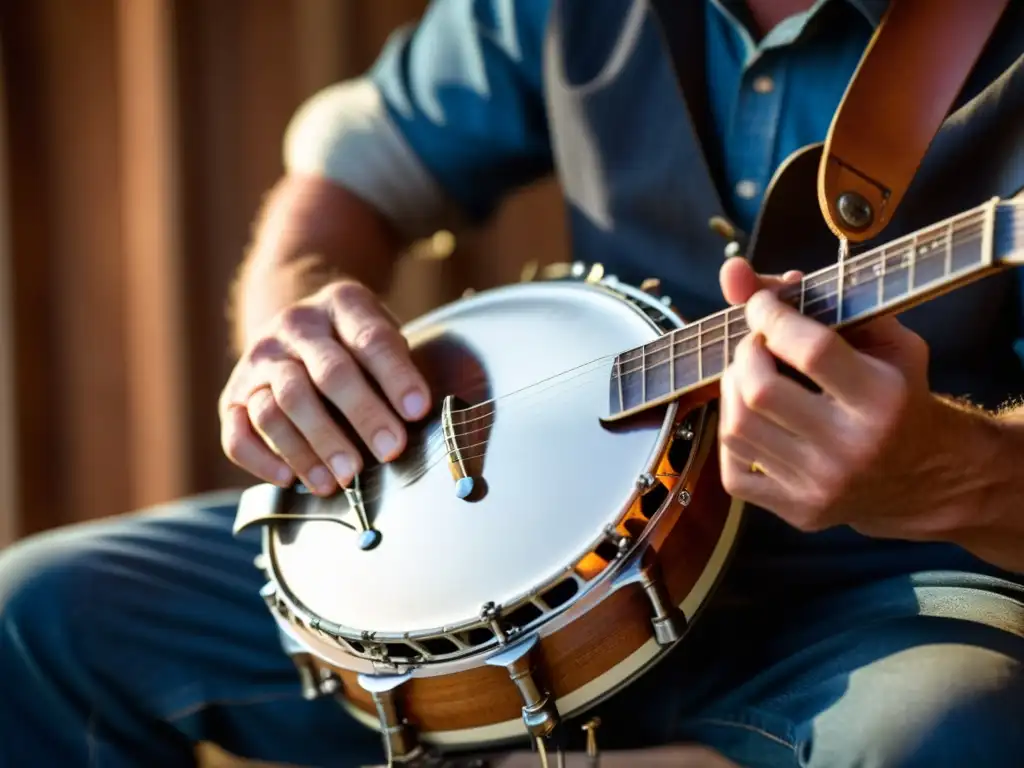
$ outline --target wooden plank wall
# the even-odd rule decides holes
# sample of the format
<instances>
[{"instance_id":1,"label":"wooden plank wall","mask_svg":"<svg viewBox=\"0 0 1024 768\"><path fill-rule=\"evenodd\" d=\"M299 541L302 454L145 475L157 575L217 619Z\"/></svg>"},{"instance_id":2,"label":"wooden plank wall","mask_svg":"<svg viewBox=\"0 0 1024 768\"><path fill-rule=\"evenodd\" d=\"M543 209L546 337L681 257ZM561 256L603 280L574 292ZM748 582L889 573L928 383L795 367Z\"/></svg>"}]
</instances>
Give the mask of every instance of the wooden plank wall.
<instances>
[{"instance_id":1,"label":"wooden plank wall","mask_svg":"<svg viewBox=\"0 0 1024 768\"><path fill-rule=\"evenodd\" d=\"M425 0L31 0L0 0L0 39L3 82L0 245L0 544L30 532L129 510L194 492L239 485L248 481L222 458L217 440L216 397L231 367L224 314L226 292L249 235L250 222L263 194L279 173L281 130L298 104L319 87L364 70L392 29L420 14ZM405 263L393 290L393 302L404 315L457 295L467 285L483 287L515 278L524 260L553 261L565 253L561 205L550 185L520 195L486 232L459 234L457 253L446 263Z\"/></svg>"}]
</instances>

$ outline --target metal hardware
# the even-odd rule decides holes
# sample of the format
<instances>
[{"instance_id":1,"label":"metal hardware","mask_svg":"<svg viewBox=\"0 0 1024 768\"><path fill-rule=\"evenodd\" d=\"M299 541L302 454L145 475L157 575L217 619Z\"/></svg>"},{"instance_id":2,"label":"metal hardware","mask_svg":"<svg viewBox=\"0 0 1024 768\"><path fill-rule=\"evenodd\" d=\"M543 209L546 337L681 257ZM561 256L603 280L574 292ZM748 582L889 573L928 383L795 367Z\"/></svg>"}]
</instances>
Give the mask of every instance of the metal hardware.
<instances>
[{"instance_id":1,"label":"metal hardware","mask_svg":"<svg viewBox=\"0 0 1024 768\"><path fill-rule=\"evenodd\" d=\"M303 698L307 700L315 700L322 696L333 695L341 689L341 679L329 668L320 666L312 655L302 645L283 629L279 628L279 641L282 648L291 659L296 668L299 677ZM273 584L267 584L260 592L266 601L269 596L276 594L276 590L269 589Z\"/></svg>"},{"instance_id":2,"label":"metal hardware","mask_svg":"<svg viewBox=\"0 0 1024 768\"><path fill-rule=\"evenodd\" d=\"M481 609L480 616L482 620L488 622L490 628L500 645L505 645L508 640L508 635L501 624L501 609L493 602L487 602Z\"/></svg>"},{"instance_id":3,"label":"metal hardware","mask_svg":"<svg viewBox=\"0 0 1024 768\"><path fill-rule=\"evenodd\" d=\"M441 418L441 426L450 470L455 481L455 493L458 498L465 499L471 495L474 487L474 481L468 472L459 446L454 423L454 412L455 398L452 394L443 399Z\"/></svg>"},{"instance_id":4,"label":"metal hardware","mask_svg":"<svg viewBox=\"0 0 1024 768\"><path fill-rule=\"evenodd\" d=\"M299 674L303 698L307 700L315 700L321 697L334 695L341 690L341 680L331 669L318 666L311 654L297 654L292 656L292 660L296 667Z\"/></svg>"},{"instance_id":5,"label":"metal hardware","mask_svg":"<svg viewBox=\"0 0 1024 768\"><path fill-rule=\"evenodd\" d=\"M722 216L712 216L708 222L709 228L728 242L724 250L725 259L741 256L745 253L747 244L747 235L732 223Z\"/></svg>"},{"instance_id":6,"label":"metal hardware","mask_svg":"<svg viewBox=\"0 0 1024 768\"><path fill-rule=\"evenodd\" d=\"M528 734L535 739L543 739L551 735L560 723L560 717L553 699L550 694L537 679L534 664L538 638L534 633L521 641L493 655L486 660L487 665L504 667L519 691L523 703L522 710L522 718Z\"/></svg>"},{"instance_id":7,"label":"metal hardware","mask_svg":"<svg viewBox=\"0 0 1024 768\"><path fill-rule=\"evenodd\" d=\"M373 549L380 543L382 537L379 531L373 528L369 521L364 504L361 491L360 476L356 475L351 486L342 489L351 508L356 515L360 531L358 542L360 549L366 551Z\"/></svg>"},{"instance_id":8,"label":"metal hardware","mask_svg":"<svg viewBox=\"0 0 1024 768\"><path fill-rule=\"evenodd\" d=\"M684 489L679 492L678 499L682 506L686 507L692 502L692 497L689 491Z\"/></svg>"},{"instance_id":9,"label":"metal hardware","mask_svg":"<svg viewBox=\"0 0 1024 768\"><path fill-rule=\"evenodd\" d=\"M583 724L582 729L586 734L586 747L587 763L590 768L598 768L600 761L596 733L601 723L600 717L594 717Z\"/></svg>"},{"instance_id":10,"label":"metal hardware","mask_svg":"<svg viewBox=\"0 0 1024 768\"><path fill-rule=\"evenodd\" d=\"M724 217L715 215L711 217L708 222L709 228L715 233L728 240L733 240L737 239L738 231L734 225Z\"/></svg>"},{"instance_id":11,"label":"metal hardware","mask_svg":"<svg viewBox=\"0 0 1024 768\"><path fill-rule=\"evenodd\" d=\"M639 493L645 494L651 490L654 486L656 479L653 474L646 472L638 477L636 481L636 487Z\"/></svg>"},{"instance_id":12,"label":"metal hardware","mask_svg":"<svg viewBox=\"0 0 1024 768\"><path fill-rule=\"evenodd\" d=\"M377 712L388 766L411 763L423 756L423 749L401 711L396 690L410 679L411 675L407 673L402 675L387 675L377 676L360 674L357 678L360 686L372 695Z\"/></svg>"},{"instance_id":13,"label":"metal hardware","mask_svg":"<svg viewBox=\"0 0 1024 768\"><path fill-rule=\"evenodd\" d=\"M640 290L653 296L660 296L660 290L661 280L658 278L646 278L640 285Z\"/></svg>"},{"instance_id":14,"label":"metal hardware","mask_svg":"<svg viewBox=\"0 0 1024 768\"><path fill-rule=\"evenodd\" d=\"M670 645L678 641L681 637L686 624L686 619L681 610L671 604L663 584L650 567L641 571L640 576L640 582L647 596L654 614L651 619L654 630L655 638L660 645Z\"/></svg>"},{"instance_id":15,"label":"metal hardware","mask_svg":"<svg viewBox=\"0 0 1024 768\"><path fill-rule=\"evenodd\" d=\"M726 259L743 256L743 248L740 242L736 241L730 241L725 247L723 252L725 260Z\"/></svg>"},{"instance_id":16,"label":"metal hardware","mask_svg":"<svg viewBox=\"0 0 1024 768\"><path fill-rule=\"evenodd\" d=\"M633 537L622 533L613 526L609 525L605 527L605 533L608 540L616 548L616 558L621 558L627 553L633 542Z\"/></svg>"},{"instance_id":17,"label":"metal hardware","mask_svg":"<svg viewBox=\"0 0 1024 768\"><path fill-rule=\"evenodd\" d=\"M681 425L677 430L674 437L679 440L689 441L693 439L695 435L694 431L688 425Z\"/></svg>"},{"instance_id":18,"label":"metal hardware","mask_svg":"<svg viewBox=\"0 0 1024 768\"><path fill-rule=\"evenodd\" d=\"M870 226L874 218L874 213L870 202L856 191L848 191L839 195L836 201L836 208L840 217L846 225L855 230L862 230Z\"/></svg>"}]
</instances>

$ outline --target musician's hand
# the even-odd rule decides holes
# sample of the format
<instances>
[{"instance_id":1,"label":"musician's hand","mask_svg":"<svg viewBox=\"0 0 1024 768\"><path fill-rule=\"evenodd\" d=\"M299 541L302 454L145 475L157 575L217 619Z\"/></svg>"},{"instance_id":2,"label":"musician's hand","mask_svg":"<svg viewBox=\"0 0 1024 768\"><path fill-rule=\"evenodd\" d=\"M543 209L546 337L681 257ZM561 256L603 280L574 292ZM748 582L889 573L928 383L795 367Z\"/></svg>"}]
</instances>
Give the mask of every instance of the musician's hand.
<instances>
[{"instance_id":1,"label":"musician's hand","mask_svg":"<svg viewBox=\"0 0 1024 768\"><path fill-rule=\"evenodd\" d=\"M930 393L927 376L928 351L925 341L892 318L879 318L843 335L799 313L776 297L778 286L786 280L759 278L745 260L731 259L720 274L723 293L731 305L747 302L746 319L752 332L738 344L734 359L721 380L720 454L723 485L730 494L774 512L799 529L811 531L846 523L869 535L926 538L951 522L943 519L944 496L957 481L957 456L969 442L961 429L967 414ZM815 393L777 370L776 358L814 382L822 391Z\"/></svg>"},{"instance_id":2,"label":"musician's hand","mask_svg":"<svg viewBox=\"0 0 1024 768\"><path fill-rule=\"evenodd\" d=\"M232 373L219 401L222 445L228 457L239 466L266 481L287 487L297 477L314 492L326 496L349 482L361 468L361 454L328 413L321 396L336 406L379 461L392 460L404 449L406 438L403 420L415 420L427 414L430 394L426 383L411 361L408 346L392 317L367 287L348 280L328 285L308 299L283 311L244 353ZM369 384L374 379L386 397L379 396Z\"/></svg>"}]
</instances>

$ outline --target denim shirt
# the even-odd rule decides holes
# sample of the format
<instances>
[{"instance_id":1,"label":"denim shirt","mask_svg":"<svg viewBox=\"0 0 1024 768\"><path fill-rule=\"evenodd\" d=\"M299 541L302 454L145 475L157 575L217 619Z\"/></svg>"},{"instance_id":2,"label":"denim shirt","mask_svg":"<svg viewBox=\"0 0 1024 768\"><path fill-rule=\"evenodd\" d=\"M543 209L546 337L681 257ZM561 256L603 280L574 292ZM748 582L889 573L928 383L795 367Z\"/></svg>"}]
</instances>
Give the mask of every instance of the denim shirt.
<instances>
[{"instance_id":1,"label":"denim shirt","mask_svg":"<svg viewBox=\"0 0 1024 768\"><path fill-rule=\"evenodd\" d=\"M723 306L717 279L723 244L706 226L711 216L726 216L749 233L772 175L792 152L825 138L830 122L869 39L887 7L887 0L818 0L807 11L788 18L758 41L749 30L743 1L706 0L704 39L709 110L721 155L710 164L696 138L655 18L645 0L435 0L419 23L394 34L369 75L382 94L393 125L434 180L471 220L484 221L511 191L554 172L565 194L575 259L601 262L613 273L631 282L657 276L687 317L698 318ZM904 321L930 341L933 357L934 388L993 407L1024 393L1024 372L1014 350L1022 328L1016 274L990 280L904 314ZM987 121L975 139L993 149L1006 137L991 135L993 124L1024 141L1019 105L1024 48L1024 4L1012 3L961 95L958 107L984 91L986 109L952 116L946 126L954 130L981 112ZM935 157L932 167L952 167L921 195L930 205L917 207L910 192L902 207L921 215L903 217L903 229L921 227L999 194L1011 194L1024 183L978 177L968 185L959 176L980 169L960 145L957 156ZM886 230L886 239L900 233L897 221ZM957 185L963 195L951 199L946 188Z\"/></svg>"},{"instance_id":2,"label":"denim shirt","mask_svg":"<svg viewBox=\"0 0 1024 768\"><path fill-rule=\"evenodd\" d=\"M708 110L720 156L709 157L699 142L658 24L645 0L435 0L419 24L394 34L370 75L383 97L390 120L440 189L472 220L484 221L510 192L545 175L556 173L565 197L575 259L602 262L610 272L632 282L657 276L685 315L695 319L724 306L717 280L724 242L707 227L711 216L725 216L749 233L772 175L793 151L825 139L833 114L887 5L885 0L819 0L807 11L785 20L758 41L750 31L742 2L708 0L703 14ZM884 239L924 226L996 196L1010 196L1024 186L1024 3L1011 3L931 149ZM901 319L930 343L932 388L993 407L1024 394L1024 368L1014 349L1022 329L1018 272L986 279L902 314ZM798 536L764 514L757 525L800 547L812 542L849 552L865 546L881 552L891 544L860 540L850 532ZM893 562L907 562L899 550Z\"/></svg>"}]
</instances>

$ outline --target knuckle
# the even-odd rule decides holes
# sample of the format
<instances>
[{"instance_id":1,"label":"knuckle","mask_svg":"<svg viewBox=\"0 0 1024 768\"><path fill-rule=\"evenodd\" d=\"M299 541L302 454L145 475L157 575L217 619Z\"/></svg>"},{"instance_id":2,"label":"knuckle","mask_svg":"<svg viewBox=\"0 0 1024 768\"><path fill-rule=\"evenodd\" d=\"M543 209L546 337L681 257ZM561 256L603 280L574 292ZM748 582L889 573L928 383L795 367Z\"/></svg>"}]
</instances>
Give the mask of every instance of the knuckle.
<instances>
[{"instance_id":1,"label":"knuckle","mask_svg":"<svg viewBox=\"0 0 1024 768\"><path fill-rule=\"evenodd\" d=\"M322 310L314 305L304 304L296 304L287 308L280 313L278 320L278 327L287 335L301 337L309 334L312 329L324 323Z\"/></svg>"},{"instance_id":2,"label":"knuckle","mask_svg":"<svg viewBox=\"0 0 1024 768\"><path fill-rule=\"evenodd\" d=\"M325 290L330 301L341 307L362 302L372 295L368 288L360 283L355 281L346 280L334 283L328 286Z\"/></svg>"},{"instance_id":3,"label":"knuckle","mask_svg":"<svg viewBox=\"0 0 1024 768\"><path fill-rule=\"evenodd\" d=\"M785 331L785 326L787 318L787 311L785 306L775 302L771 302L770 305L763 310L762 322L763 330L768 334L774 335Z\"/></svg>"},{"instance_id":4,"label":"knuckle","mask_svg":"<svg viewBox=\"0 0 1024 768\"><path fill-rule=\"evenodd\" d=\"M248 410L253 423L263 431L271 430L283 423L285 419L284 413L273 397L255 397L250 401Z\"/></svg>"},{"instance_id":5,"label":"knuckle","mask_svg":"<svg viewBox=\"0 0 1024 768\"><path fill-rule=\"evenodd\" d=\"M823 328L820 333L816 333L799 346L798 356L799 360L799 367L805 371L812 371L819 370L824 362L829 356L839 338L835 333Z\"/></svg>"},{"instance_id":6,"label":"knuckle","mask_svg":"<svg viewBox=\"0 0 1024 768\"><path fill-rule=\"evenodd\" d=\"M366 324L360 328L352 339L351 346L353 350L362 355L375 356L390 353L393 349L399 336L398 332L393 328L380 322Z\"/></svg>"},{"instance_id":7,"label":"knuckle","mask_svg":"<svg viewBox=\"0 0 1024 768\"><path fill-rule=\"evenodd\" d=\"M311 375L318 388L325 392L329 391L334 392L340 391L347 387L358 372L356 363L349 356L342 354L328 354L316 360L312 365Z\"/></svg>"},{"instance_id":8,"label":"knuckle","mask_svg":"<svg viewBox=\"0 0 1024 768\"><path fill-rule=\"evenodd\" d=\"M776 401L779 390L779 380L775 377L759 378L749 378L744 382L742 391L744 403L755 412L770 409ZM745 408L743 411L749 413Z\"/></svg>"},{"instance_id":9,"label":"knuckle","mask_svg":"<svg viewBox=\"0 0 1024 768\"><path fill-rule=\"evenodd\" d=\"M246 358L251 362L274 359L280 356L283 352L283 346L279 340L273 335L266 335L261 337L251 344Z\"/></svg>"},{"instance_id":10,"label":"knuckle","mask_svg":"<svg viewBox=\"0 0 1024 768\"><path fill-rule=\"evenodd\" d=\"M286 378L274 387L274 396L281 409L288 413L293 413L308 405L310 393L309 388L299 376L291 376Z\"/></svg>"}]
</instances>

